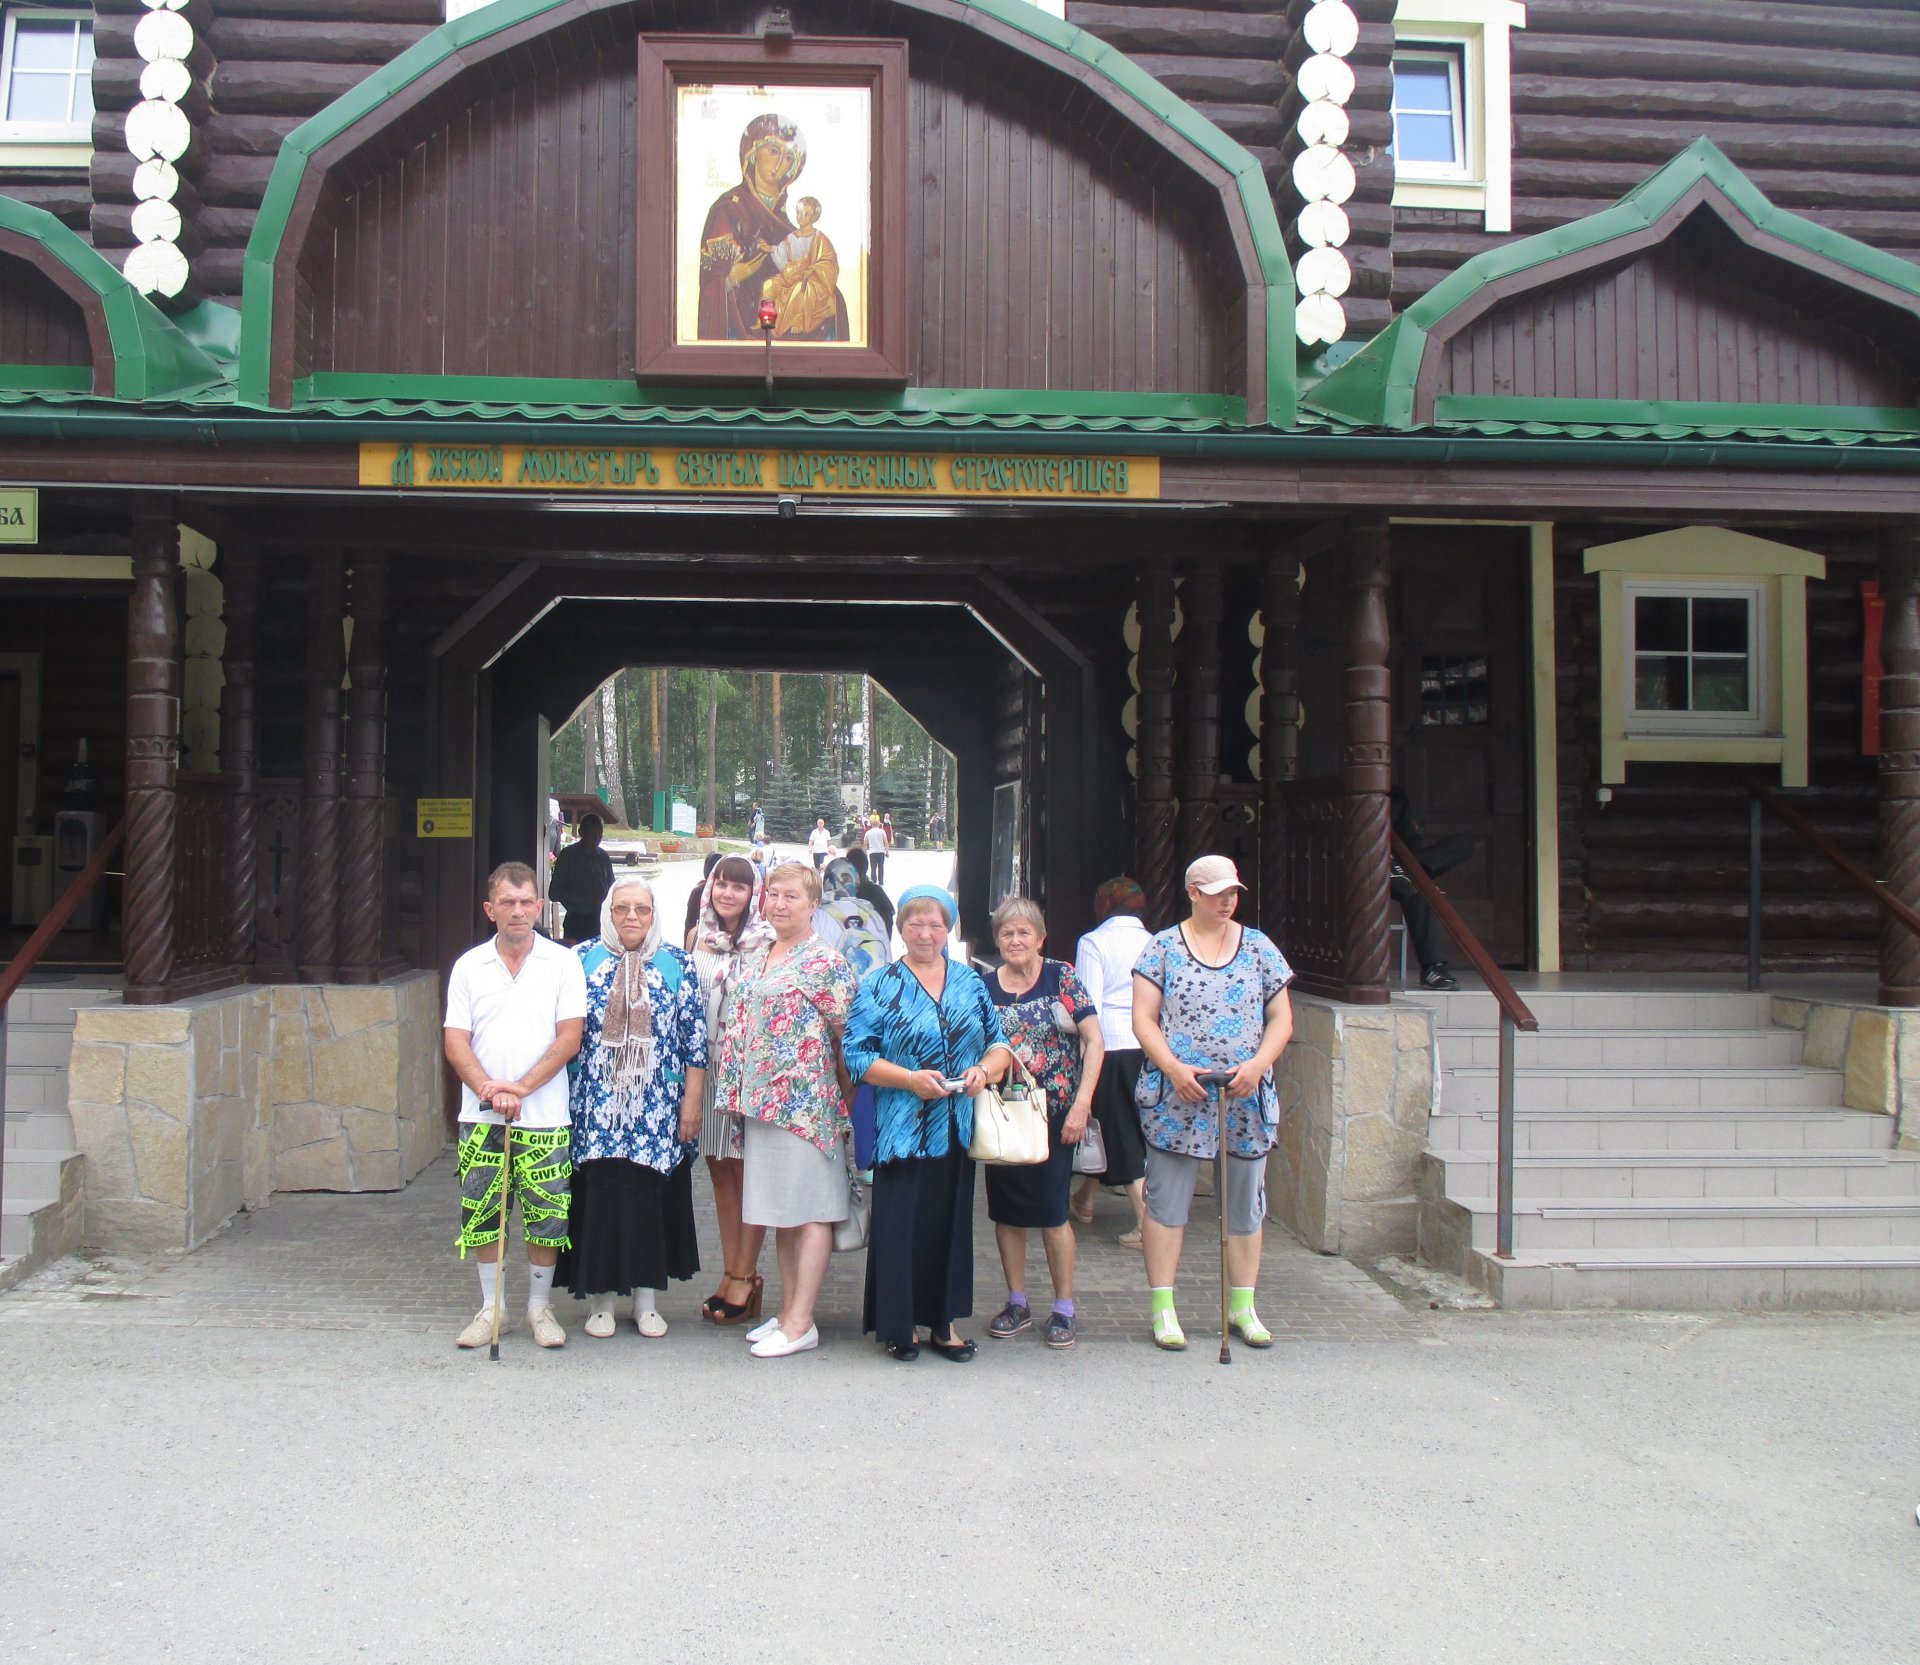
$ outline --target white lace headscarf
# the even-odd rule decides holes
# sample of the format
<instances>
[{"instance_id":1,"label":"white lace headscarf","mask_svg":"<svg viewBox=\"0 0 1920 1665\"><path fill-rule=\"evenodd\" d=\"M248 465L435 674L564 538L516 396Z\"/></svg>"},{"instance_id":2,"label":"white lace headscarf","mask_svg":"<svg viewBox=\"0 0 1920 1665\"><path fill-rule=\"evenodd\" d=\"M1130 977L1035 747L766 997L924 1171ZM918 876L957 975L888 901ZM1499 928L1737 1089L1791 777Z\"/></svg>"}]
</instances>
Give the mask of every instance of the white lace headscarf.
<instances>
[{"instance_id":1,"label":"white lace headscarf","mask_svg":"<svg viewBox=\"0 0 1920 1665\"><path fill-rule=\"evenodd\" d=\"M616 957L597 1049L590 1064L596 1079L607 1088L606 1118L617 1125L638 1119L653 1073L656 1055L655 1027L645 973L662 941L662 922L653 889L642 877L618 877L601 905L601 940ZM643 892L655 910L641 946L630 950L623 946L613 918L615 898L634 891Z\"/></svg>"}]
</instances>

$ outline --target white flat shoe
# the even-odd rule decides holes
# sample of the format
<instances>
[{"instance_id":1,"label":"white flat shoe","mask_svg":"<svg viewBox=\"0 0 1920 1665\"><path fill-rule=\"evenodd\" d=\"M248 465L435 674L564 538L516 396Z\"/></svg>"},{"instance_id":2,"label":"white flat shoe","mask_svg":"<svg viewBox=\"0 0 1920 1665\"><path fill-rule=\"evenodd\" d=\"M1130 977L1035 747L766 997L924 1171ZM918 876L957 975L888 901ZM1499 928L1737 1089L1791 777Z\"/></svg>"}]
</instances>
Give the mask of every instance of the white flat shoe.
<instances>
[{"instance_id":1,"label":"white flat shoe","mask_svg":"<svg viewBox=\"0 0 1920 1665\"><path fill-rule=\"evenodd\" d=\"M787 1356L817 1348L819 1343L817 1324L797 1338L789 1338L777 1328L770 1335L755 1343L750 1349L751 1356L761 1358L774 1358Z\"/></svg>"},{"instance_id":2,"label":"white flat shoe","mask_svg":"<svg viewBox=\"0 0 1920 1665\"><path fill-rule=\"evenodd\" d=\"M668 1331L668 1322L656 1311L650 1311L635 1315L634 1321L639 1332L643 1337L656 1338L664 1336Z\"/></svg>"},{"instance_id":3,"label":"white flat shoe","mask_svg":"<svg viewBox=\"0 0 1920 1665\"><path fill-rule=\"evenodd\" d=\"M765 1320L747 1333L746 1339L749 1344L756 1343L775 1333L778 1328L778 1314L773 1317Z\"/></svg>"},{"instance_id":4,"label":"white flat shoe","mask_svg":"<svg viewBox=\"0 0 1920 1665\"><path fill-rule=\"evenodd\" d=\"M611 1338L616 1333L616 1323L612 1310L608 1309L596 1309L590 1313L583 1325L584 1333L590 1337L601 1339Z\"/></svg>"}]
</instances>

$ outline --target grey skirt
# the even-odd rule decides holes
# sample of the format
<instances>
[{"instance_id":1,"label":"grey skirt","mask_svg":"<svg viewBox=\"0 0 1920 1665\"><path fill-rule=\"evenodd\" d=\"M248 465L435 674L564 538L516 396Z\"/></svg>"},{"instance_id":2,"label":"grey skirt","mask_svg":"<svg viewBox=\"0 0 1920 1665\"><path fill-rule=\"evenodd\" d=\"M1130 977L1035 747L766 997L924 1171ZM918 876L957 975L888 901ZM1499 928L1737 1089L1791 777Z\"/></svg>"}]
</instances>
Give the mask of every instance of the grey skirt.
<instances>
[{"instance_id":1,"label":"grey skirt","mask_svg":"<svg viewBox=\"0 0 1920 1665\"><path fill-rule=\"evenodd\" d=\"M744 1118L745 1160L741 1217L746 1224L777 1228L844 1220L849 1211L849 1190L843 1149L824 1152L803 1137L752 1117Z\"/></svg>"}]
</instances>

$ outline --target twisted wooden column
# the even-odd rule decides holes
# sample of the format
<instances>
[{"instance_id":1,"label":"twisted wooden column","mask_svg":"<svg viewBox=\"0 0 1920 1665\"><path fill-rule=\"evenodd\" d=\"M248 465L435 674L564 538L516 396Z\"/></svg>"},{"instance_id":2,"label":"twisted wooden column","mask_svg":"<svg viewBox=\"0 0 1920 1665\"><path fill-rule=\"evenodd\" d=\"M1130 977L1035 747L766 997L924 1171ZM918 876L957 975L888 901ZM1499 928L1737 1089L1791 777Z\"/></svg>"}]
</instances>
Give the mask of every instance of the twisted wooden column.
<instances>
[{"instance_id":1,"label":"twisted wooden column","mask_svg":"<svg viewBox=\"0 0 1920 1665\"><path fill-rule=\"evenodd\" d=\"M1163 560L1145 563L1138 577L1138 692L1136 742L1137 774L1137 838L1136 875L1147 900L1146 924L1157 931L1173 922L1176 908L1175 815L1173 780L1173 625L1175 594L1171 571Z\"/></svg>"},{"instance_id":2,"label":"twisted wooden column","mask_svg":"<svg viewBox=\"0 0 1920 1665\"><path fill-rule=\"evenodd\" d=\"M1297 667L1300 582L1300 560L1293 554L1273 556L1263 572L1260 732L1262 802L1260 829L1261 897L1261 928L1284 945L1287 925L1289 892L1286 788L1299 774Z\"/></svg>"},{"instance_id":3,"label":"twisted wooden column","mask_svg":"<svg viewBox=\"0 0 1920 1665\"><path fill-rule=\"evenodd\" d=\"M1178 780L1178 861L1181 868L1203 854L1217 853L1219 828L1220 698L1220 635L1223 609L1222 578L1218 564L1203 561L1191 571L1181 591L1185 619L1179 641L1179 693L1182 720Z\"/></svg>"},{"instance_id":4,"label":"twisted wooden column","mask_svg":"<svg viewBox=\"0 0 1920 1665\"><path fill-rule=\"evenodd\" d=\"M261 575L258 557L252 550L234 547L221 550L224 635L220 770L236 779L232 813L232 859L228 877L230 953L234 965L246 967L253 963L257 909L258 807L256 796L258 706L257 678L261 605Z\"/></svg>"},{"instance_id":5,"label":"twisted wooden column","mask_svg":"<svg viewBox=\"0 0 1920 1665\"><path fill-rule=\"evenodd\" d=\"M332 982L338 970L342 680L344 676L342 622L344 600L342 559L335 553L321 553L311 560L307 595L308 623L302 798L298 957L300 980L307 982Z\"/></svg>"},{"instance_id":6,"label":"twisted wooden column","mask_svg":"<svg viewBox=\"0 0 1920 1665\"><path fill-rule=\"evenodd\" d=\"M345 804L342 829L342 870L354 876L354 893L340 918L340 978L347 983L370 983L379 981L385 908L382 827L386 781L387 697L388 567L382 551L355 556L351 577L351 609L354 622L347 694Z\"/></svg>"},{"instance_id":7,"label":"twisted wooden column","mask_svg":"<svg viewBox=\"0 0 1920 1665\"><path fill-rule=\"evenodd\" d=\"M1881 869L1888 892L1910 906L1920 907L1920 526L1906 526L1888 534L1880 559L1880 588L1885 607L1882 640L1883 679L1880 690L1880 743L1879 774ZM1893 918L1881 917L1879 1000L1885 1006L1920 1007L1920 943Z\"/></svg>"},{"instance_id":8,"label":"twisted wooden column","mask_svg":"<svg viewBox=\"0 0 1920 1665\"><path fill-rule=\"evenodd\" d=\"M153 1003L167 1000L175 961L176 823L181 683L180 632L176 594L179 535L170 507L140 511L133 525L133 589L129 604L123 936L125 999L130 1003Z\"/></svg>"},{"instance_id":9,"label":"twisted wooden column","mask_svg":"<svg viewBox=\"0 0 1920 1665\"><path fill-rule=\"evenodd\" d=\"M1389 999L1391 718L1387 592L1390 570L1388 525L1383 519L1357 524L1352 549L1352 603L1349 655L1345 678L1345 723L1344 780L1347 796L1344 902L1346 998L1359 1003L1384 1003Z\"/></svg>"}]
</instances>

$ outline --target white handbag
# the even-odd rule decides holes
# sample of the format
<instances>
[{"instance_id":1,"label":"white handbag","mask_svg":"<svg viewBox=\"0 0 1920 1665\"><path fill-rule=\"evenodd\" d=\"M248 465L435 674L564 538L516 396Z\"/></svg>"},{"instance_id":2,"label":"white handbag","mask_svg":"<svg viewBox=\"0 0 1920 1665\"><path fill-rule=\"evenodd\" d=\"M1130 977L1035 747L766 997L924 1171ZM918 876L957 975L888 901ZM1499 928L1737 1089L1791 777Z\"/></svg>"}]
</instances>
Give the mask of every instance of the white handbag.
<instances>
[{"instance_id":1,"label":"white handbag","mask_svg":"<svg viewBox=\"0 0 1920 1665\"><path fill-rule=\"evenodd\" d=\"M1006 1091L989 1086L973 1096L973 1133L968 1152L975 1161L990 1165L1013 1166L1044 1164L1050 1154L1046 1096L1023 1065L1016 1062L1017 1081Z\"/></svg>"},{"instance_id":2,"label":"white handbag","mask_svg":"<svg viewBox=\"0 0 1920 1665\"><path fill-rule=\"evenodd\" d=\"M833 1224L833 1253L858 1253L868 1247L872 1205L870 1185L863 1183L859 1173L848 1172L849 1204L847 1217Z\"/></svg>"},{"instance_id":3,"label":"white handbag","mask_svg":"<svg viewBox=\"0 0 1920 1665\"><path fill-rule=\"evenodd\" d=\"M1082 1140L1074 1146L1073 1171L1077 1174L1103 1174L1108 1166L1103 1134L1099 1120L1090 1116Z\"/></svg>"}]
</instances>

